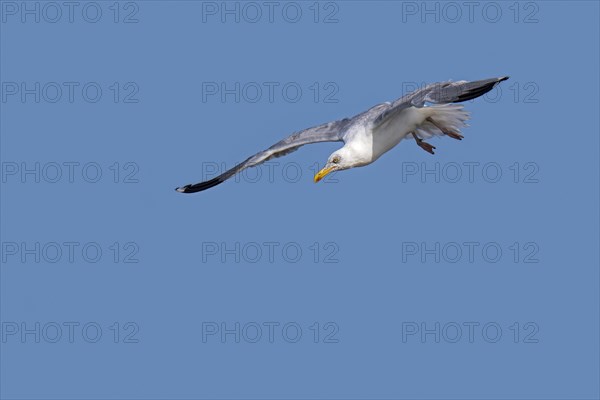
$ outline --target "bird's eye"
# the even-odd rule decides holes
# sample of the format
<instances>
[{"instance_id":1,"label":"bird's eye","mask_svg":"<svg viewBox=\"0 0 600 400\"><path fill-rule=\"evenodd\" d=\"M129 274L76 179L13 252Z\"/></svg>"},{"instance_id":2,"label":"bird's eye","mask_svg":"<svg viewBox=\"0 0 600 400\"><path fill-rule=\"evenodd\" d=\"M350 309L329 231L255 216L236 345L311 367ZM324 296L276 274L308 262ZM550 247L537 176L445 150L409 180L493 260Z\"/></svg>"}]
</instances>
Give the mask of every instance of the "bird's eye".
<instances>
[{"instance_id":1,"label":"bird's eye","mask_svg":"<svg viewBox=\"0 0 600 400\"><path fill-rule=\"evenodd\" d=\"M337 156L333 158L332 161L332 162L336 164L340 162L340 158L341 157Z\"/></svg>"}]
</instances>

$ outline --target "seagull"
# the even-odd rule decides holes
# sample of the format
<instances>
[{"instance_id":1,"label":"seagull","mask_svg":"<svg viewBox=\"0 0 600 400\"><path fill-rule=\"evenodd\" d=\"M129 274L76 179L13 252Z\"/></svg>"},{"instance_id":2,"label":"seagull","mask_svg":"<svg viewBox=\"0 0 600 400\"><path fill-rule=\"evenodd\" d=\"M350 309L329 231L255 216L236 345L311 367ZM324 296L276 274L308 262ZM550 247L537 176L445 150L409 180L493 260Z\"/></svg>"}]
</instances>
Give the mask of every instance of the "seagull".
<instances>
[{"instance_id":1,"label":"seagull","mask_svg":"<svg viewBox=\"0 0 600 400\"><path fill-rule=\"evenodd\" d=\"M318 182L332 172L368 165L372 163L403 140L414 140L418 146L429 153L434 154L435 147L424 141L435 136L446 136L459 140L463 139L459 129L465 126L470 114L458 103L477 98L492 90L495 86L510 77L505 76L474 81L452 81L433 83L403 96L395 101L378 104L363 112L354 116L312 127L296 132L265 150L254 155L218 176L209 180L176 188L177 193L193 193L205 190L220 184L247 168L256 166L269 160L286 155L307 144L323 142L344 142L344 146L332 153L323 168L314 177L314 183Z\"/></svg>"}]
</instances>

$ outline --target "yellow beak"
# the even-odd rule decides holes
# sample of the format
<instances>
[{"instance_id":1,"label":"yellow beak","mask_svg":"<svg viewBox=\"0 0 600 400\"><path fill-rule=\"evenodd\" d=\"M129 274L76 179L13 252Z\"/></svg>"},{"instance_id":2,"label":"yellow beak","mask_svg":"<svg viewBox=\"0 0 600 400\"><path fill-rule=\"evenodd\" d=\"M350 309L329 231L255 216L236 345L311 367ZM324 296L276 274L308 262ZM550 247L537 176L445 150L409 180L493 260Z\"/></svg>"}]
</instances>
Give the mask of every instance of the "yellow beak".
<instances>
[{"instance_id":1,"label":"yellow beak","mask_svg":"<svg viewBox=\"0 0 600 400\"><path fill-rule=\"evenodd\" d=\"M321 180L333 170L333 167L326 167L322 169L314 176L314 182L316 183L320 181Z\"/></svg>"}]
</instances>

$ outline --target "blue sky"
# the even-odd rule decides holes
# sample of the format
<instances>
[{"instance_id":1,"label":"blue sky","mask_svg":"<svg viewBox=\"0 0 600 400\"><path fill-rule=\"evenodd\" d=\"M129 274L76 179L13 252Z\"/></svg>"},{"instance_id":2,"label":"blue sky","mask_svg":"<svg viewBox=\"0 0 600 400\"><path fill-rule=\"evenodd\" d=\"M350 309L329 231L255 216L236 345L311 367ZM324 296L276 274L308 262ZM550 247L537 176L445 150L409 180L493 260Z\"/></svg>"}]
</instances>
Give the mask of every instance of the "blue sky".
<instances>
[{"instance_id":1,"label":"blue sky","mask_svg":"<svg viewBox=\"0 0 600 400\"><path fill-rule=\"evenodd\" d=\"M598 6L597 2L482 2L468 6L460 2L350 2L235 3L178 1L92 2L73 4L2 1L1 5L1 243L1 397L6 398L558 398L596 399L599 394L598 159L599 155ZM338 143L314 144L200 194L180 195L174 187L208 178L300 129L355 114L430 82L507 76L511 78L484 97L465 104L473 116L461 142L442 137L430 141L437 149L434 157L407 140L369 166L339 173L316 185L311 178Z\"/></svg>"}]
</instances>

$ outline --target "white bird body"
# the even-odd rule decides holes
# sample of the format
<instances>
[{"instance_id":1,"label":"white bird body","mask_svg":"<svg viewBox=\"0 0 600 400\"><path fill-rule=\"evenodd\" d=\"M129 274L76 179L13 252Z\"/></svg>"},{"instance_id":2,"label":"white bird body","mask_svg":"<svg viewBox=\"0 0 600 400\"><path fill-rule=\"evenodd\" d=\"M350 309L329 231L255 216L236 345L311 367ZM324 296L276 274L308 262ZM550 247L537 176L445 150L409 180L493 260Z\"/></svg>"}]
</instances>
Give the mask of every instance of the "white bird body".
<instances>
[{"instance_id":1,"label":"white bird body","mask_svg":"<svg viewBox=\"0 0 600 400\"><path fill-rule=\"evenodd\" d=\"M462 105L445 104L426 107L407 107L400 111L395 117L391 118L380 124L376 124L376 118L366 119L361 123L353 125L347 132L344 139L346 145L333 154L339 156L350 167L364 166L373 162L393 148L413 132L419 132L421 139L437 135L445 135L444 130L458 132L470 115L463 110ZM437 126L427 121L436 121Z\"/></svg>"},{"instance_id":2,"label":"white bird body","mask_svg":"<svg viewBox=\"0 0 600 400\"><path fill-rule=\"evenodd\" d=\"M210 180L177 188L177 192L192 193L208 189L221 183L243 170L260 164L273 158L286 155L306 144L322 142L343 141L344 146L331 154L324 168L315 175L315 183L331 172L368 165L393 148L404 139L414 139L419 147L432 154L435 147L424 141L434 136L446 136L459 140L464 139L459 130L466 125L469 115L459 103L476 98L488 92L509 77L500 77L471 82L463 81L435 83L404 96L393 102L381 103L353 117L327 123L296 132L265 150L255 154L233 168Z\"/></svg>"},{"instance_id":3,"label":"white bird body","mask_svg":"<svg viewBox=\"0 0 600 400\"><path fill-rule=\"evenodd\" d=\"M372 162L376 160L382 155L393 148L411 132L415 130L417 126L421 125L431 113L428 108L422 108L410 107L401 111L399 117L390 120L378 127L373 127L371 131L371 140L373 141Z\"/></svg>"},{"instance_id":4,"label":"white bird body","mask_svg":"<svg viewBox=\"0 0 600 400\"><path fill-rule=\"evenodd\" d=\"M345 160L351 160L354 167L367 165L375 161L385 153L394 147L429 116L430 113L415 107L409 107L402 111L398 117L385 122L378 127L373 120L366 120L362 123L353 125L346 133L344 139L345 145L335 153Z\"/></svg>"}]
</instances>

